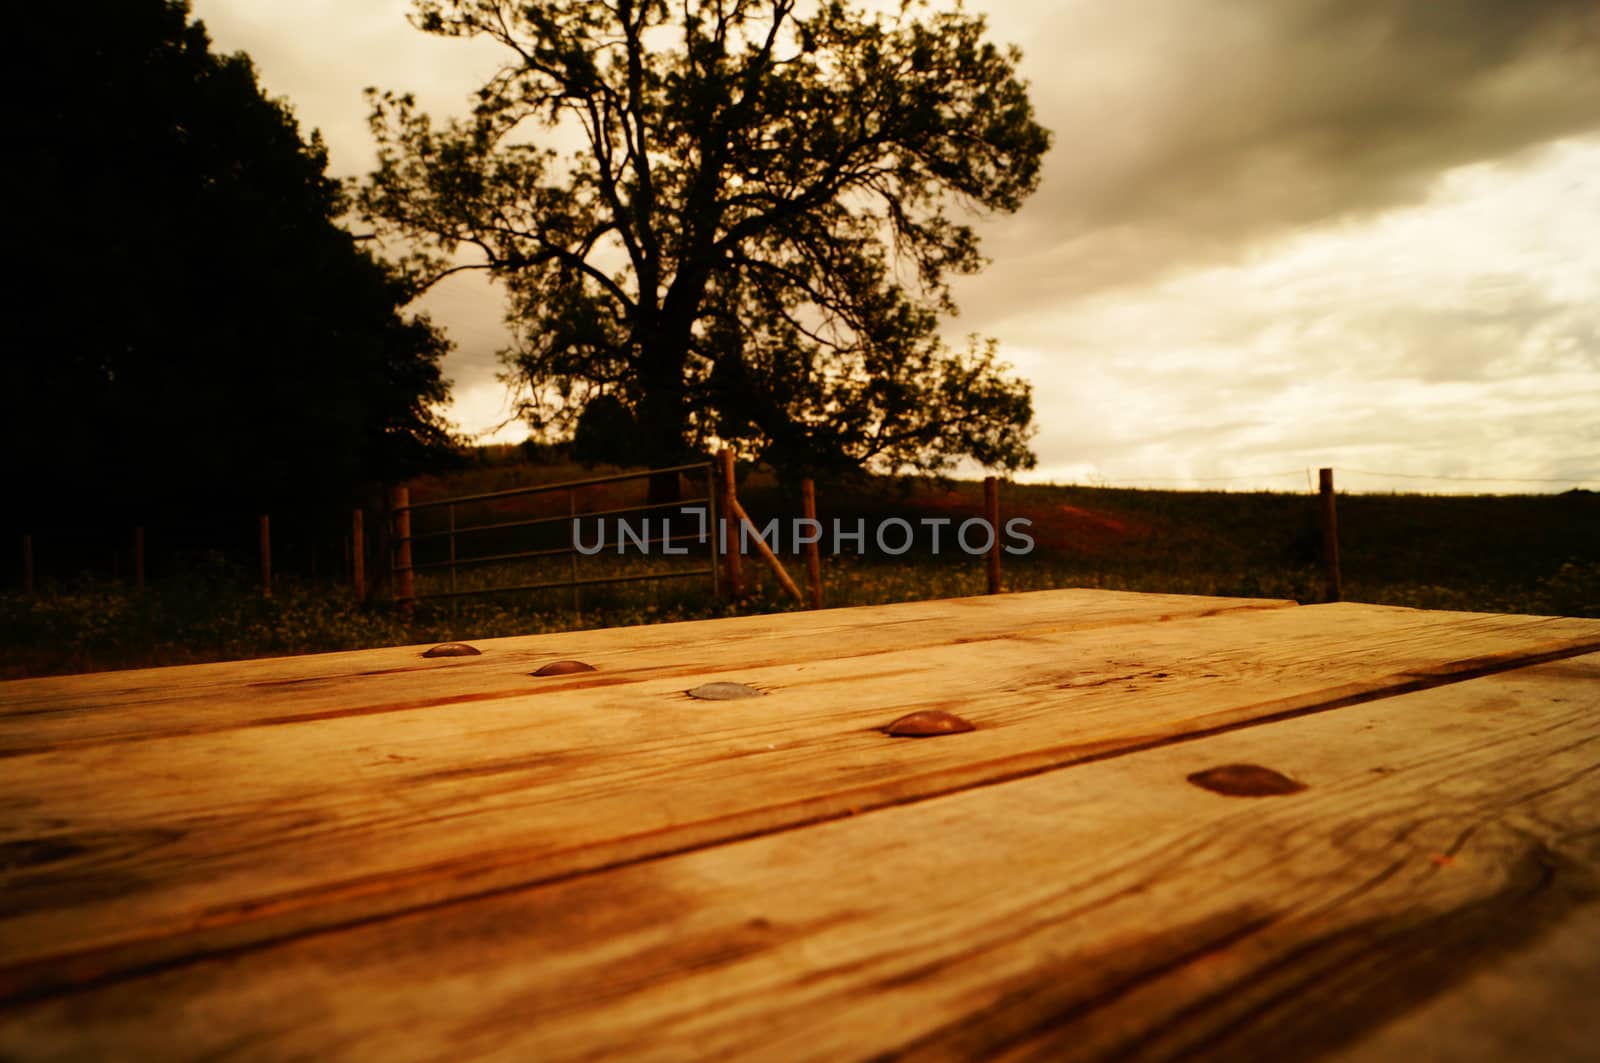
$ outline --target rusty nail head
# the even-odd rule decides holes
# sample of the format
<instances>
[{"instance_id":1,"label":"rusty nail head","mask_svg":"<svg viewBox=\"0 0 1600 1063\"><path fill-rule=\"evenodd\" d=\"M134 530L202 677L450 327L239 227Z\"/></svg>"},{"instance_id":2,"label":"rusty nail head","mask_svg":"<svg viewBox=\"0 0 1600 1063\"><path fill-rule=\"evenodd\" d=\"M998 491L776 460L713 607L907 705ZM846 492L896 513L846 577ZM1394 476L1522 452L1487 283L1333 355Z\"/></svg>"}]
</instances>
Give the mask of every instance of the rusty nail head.
<instances>
[{"instance_id":1,"label":"rusty nail head","mask_svg":"<svg viewBox=\"0 0 1600 1063\"><path fill-rule=\"evenodd\" d=\"M481 651L474 647L463 643L445 643L432 647L421 655L426 658L472 656L480 655Z\"/></svg>"},{"instance_id":2,"label":"rusty nail head","mask_svg":"<svg viewBox=\"0 0 1600 1063\"><path fill-rule=\"evenodd\" d=\"M894 721L883 730L889 735L899 737L926 737L975 731L975 726L967 720L948 712L937 710L923 710L908 714Z\"/></svg>"},{"instance_id":3,"label":"rusty nail head","mask_svg":"<svg viewBox=\"0 0 1600 1063\"><path fill-rule=\"evenodd\" d=\"M1228 764L1189 774L1186 780L1197 786L1225 796L1276 796L1296 793L1307 789L1307 785L1269 768L1252 764Z\"/></svg>"},{"instance_id":4,"label":"rusty nail head","mask_svg":"<svg viewBox=\"0 0 1600 1063\"><path fill-rule=\"evenodd\" d=\"M562 675L595 671L594 666L576 660L566 659L548 663L531 673L532 676L539 677Z\"/></svg>"}]
</instances>

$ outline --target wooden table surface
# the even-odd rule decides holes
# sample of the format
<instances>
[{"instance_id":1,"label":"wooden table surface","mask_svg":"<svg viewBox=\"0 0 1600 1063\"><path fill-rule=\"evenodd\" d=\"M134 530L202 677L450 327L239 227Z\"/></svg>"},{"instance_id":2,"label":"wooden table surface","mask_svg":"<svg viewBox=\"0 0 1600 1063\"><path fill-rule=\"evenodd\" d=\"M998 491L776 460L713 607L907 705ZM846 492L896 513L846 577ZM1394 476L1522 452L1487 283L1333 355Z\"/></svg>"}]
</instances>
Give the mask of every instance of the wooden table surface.
<instances>
[{"instance_id":1,"label":"wooden table surface","mask_svg":"<svg viewBox=\"0 0 1600 1063\"><path fill-rule=\"evenodd\" d=\"M1600 621L1071 590L479 641L482 656L425 659L416 647L0 683L0 1059L864 1059L1594 1059L1600 1023ZM928 738L890 737L888 723L918 709L958 713L976 729ZM709 681L749 684L762 696L714 702L684 692ZM556 659L581 659L595 671L539 677L529 673ZM1260 770L1223 772L1244 795L1204 787L1227 764Z\"/></svg>"}]
</instances>

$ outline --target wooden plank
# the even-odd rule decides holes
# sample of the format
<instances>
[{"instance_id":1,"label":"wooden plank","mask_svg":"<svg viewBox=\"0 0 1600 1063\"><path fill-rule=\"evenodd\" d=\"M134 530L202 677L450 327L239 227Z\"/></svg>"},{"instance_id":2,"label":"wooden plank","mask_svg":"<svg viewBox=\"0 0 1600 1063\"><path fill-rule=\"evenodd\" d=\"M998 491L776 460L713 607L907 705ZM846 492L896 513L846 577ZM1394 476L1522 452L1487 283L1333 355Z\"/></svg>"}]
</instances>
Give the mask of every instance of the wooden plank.
<instances>
[{"instance_id":1,"label":"wooden plank","mask_svg":"<svg viewBox=\"0 0 1600 1063\"><path fill-rule=\"evenodd\" d=\"M1257 721L1333 707L1541 657L1600 647L1600 623L1333 606L1249 612L1131 627L1082 629L844 659L595 686L583 675L527 682L536 692L452 705L441 691L421 707L341 714L294 726L260 726L11 757L1 803L4 843L20 854L0 922L0 993L40 990L137 966L476 893L547 880L925 797ZM956 710L979 726L973 734L927 743L888 739L880 729L903 713L922 709ZM696 702L682 691L705 679L752 683L769 696L732 702Z\"/></svg>"},{"instance_id":2,"label":"wooden plank","mask_svg":"<svg viewBox=\"0 0 1600 1063\"><path fill-rule=\"evenodd\" d=\"M810 660L854 658L914 648L1252 610L1292 607L1294 602L1080 590L1064 590L960 599L479 640L482 657L422 659L425 645L0 682L0 756L104 740L146 740L166 734L306 719L351 706L409 708L441 699L502 698L527 689L527 672L553 659L574 658L606 663L600 683Z\"/></svg>"},{"instance_id":3,"label":"wooden plank","mask_svg":"<svg viewBox=\"0 0 1600 1063\"><path fill-rule=\"evenodd\" d=\"M1404 1060L1408 1063L1504 1063L1508 1060L1550 1061L1559 1060L1586 1061L1594 1059L1600 1040L1600 1010L1593 1005L1600 988L1600 905L1588 904L1560 923L1559 931L1506 951L1491 964L1476 965L1464 978L1434 998L1388 1022L1329 1058L1344 1063L1366 1063L1373 1060Z\"/></svg>"},{"instance_id":4,"label":"wooden plank","mask_svg":"<svg viewBox=\"0 0 1600 1063\"><path fill-rule=\"evenodd\" d=\"M1588 656L1176 744L919 803L226 955L11 1008L0 1016L0 1053L21 1058L95 1057L386 1058L577 1058L849 1060L903 1051L919 1059L1295 1059L1354 1045L1381 1024L1507 956L1592 924L1600 862L1600 656ZM1293 796L1251 799L1213 795L1185 781L1195 771L1234 761L1267 765L1307 785ZM1578 981L1545 987L1578 1014L1590 1009L1600 963L1590 954L1568 970ZM1518 1030L1535 1038L1526 1058L1561 1059L1561 1030Z\"/></svg>"}]
</instances>

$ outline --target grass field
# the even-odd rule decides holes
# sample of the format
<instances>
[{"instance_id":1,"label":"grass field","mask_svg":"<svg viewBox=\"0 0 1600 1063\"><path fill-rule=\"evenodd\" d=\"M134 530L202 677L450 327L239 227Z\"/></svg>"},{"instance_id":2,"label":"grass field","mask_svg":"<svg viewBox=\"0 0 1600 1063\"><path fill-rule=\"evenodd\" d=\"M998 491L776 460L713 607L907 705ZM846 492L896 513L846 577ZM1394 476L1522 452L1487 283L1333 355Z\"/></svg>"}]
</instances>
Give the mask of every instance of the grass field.
<instances>
[{"instance_id":1,"label":"grass field","mask_svg":"<svg viewBox=\"0 0 1600 1063\"><path fill-rule=\"evenodd\" d=\"M46 586L37 595L0 594L0 677L20 676L487 637L584 627L616 626L795 608L758 557L744 560L751 596L736 608L713 597L707 575L583 588L577 614L567 589L420 601L409 620L382 599L362 608L343 587L285 579L264 599L244 568L213 557L153 583L143 594L103 577ZM1036 546L1028 555L1005 557L1006 590L1081 587L1323 601L1321 534L1315 497L1305 494L1147 491L1085 487L1005 485L1001 521L1025 517ZM1353 495L1337 502L1346 600L1456 610L1600 617L1600 494L1577 491L1541 496ZM882 481L850 490L819 488L818 515L827 527L865 522L868 549L824 557L825 603L831 607L979 594L985 592L984 560L949 548L950 527L981 514L981 483ZM412 484L414 502L592 475L572 467L498 464ZM459 571L456 589L566 579L573 559L555 555L528 561L484 564ZM568 525L557 520L543 527L458 534L458 558L561 546ZM563 493L459 507L456 527L567 514L569 498ZM577 561L583 577L704 567L704 552L669 559L609 550ZM740 499L757 522L799 517L796 495L758 473L740 484ZM892 517L919 530L912 550L898 557L876 550L871 530ZM642 501L642 484L609 486L580 493L579 509L592 512ZM923 520L948 519L943 552L933 555ZM427 568L418 573L419 593L447 589L445 571ZM441 559L448 540L434 538L417 544L418 565ZM419 511L414 533L440 530L443 509ZM804 567L792 553L789 570L803 583Z\"/></svg>"}]
</instances>

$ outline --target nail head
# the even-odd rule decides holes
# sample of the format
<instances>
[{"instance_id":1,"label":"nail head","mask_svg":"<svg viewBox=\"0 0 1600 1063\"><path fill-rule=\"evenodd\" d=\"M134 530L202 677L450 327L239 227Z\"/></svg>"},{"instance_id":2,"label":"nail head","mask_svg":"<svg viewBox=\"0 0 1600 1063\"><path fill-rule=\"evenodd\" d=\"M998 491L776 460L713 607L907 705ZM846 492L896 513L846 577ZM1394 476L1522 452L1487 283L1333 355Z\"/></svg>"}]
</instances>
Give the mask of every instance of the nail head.
<instances>
[{"instance_id":1,"label":"nail head","mask_svg":"<svg viewBox=\"0 0 1600 1063\"><path fill-rule=\"evenodd\" d=\"M937 710L923 710L908 714L894 721L884 730L888 735L900 737L928 737L947 734L963 733L975 730L975 726L967 720L948 712Z\"/></svg>"},{"instance_id":2,"label":"nail head","mask_svg":"<svg viewBox=\"0 0 1600 1063\"><path fill-rule=\"evenodd\" d=\"M433 647L425 651L422 656L426 658L472 656L480 655L481 651L473 646L461 643L445 643Z\"/></svg>"},{"instance_id":3,"label":"nail head","mask_svg":"<svg viewBox=\"0 0 1600 1063\"><path fill-rule=\"evenodd\" d=\"M1307 789L1307 785L1269 768L1252 764L1227 764L1188 775L1186 780L1197 786L1225 796L1274 796L1291 794Z\"/></svg>"},{"instance_id":4,"label":"nail head","mask_svg":"<svg viewBox=\"0 0 1600 1063\"><path fill-rule=\"evenodd\" d=\"M566 659L548 663L531 673L532 676L541 677L572 674L595 671L594 666L577 660Z\"/></svg>"}]
</instances>

